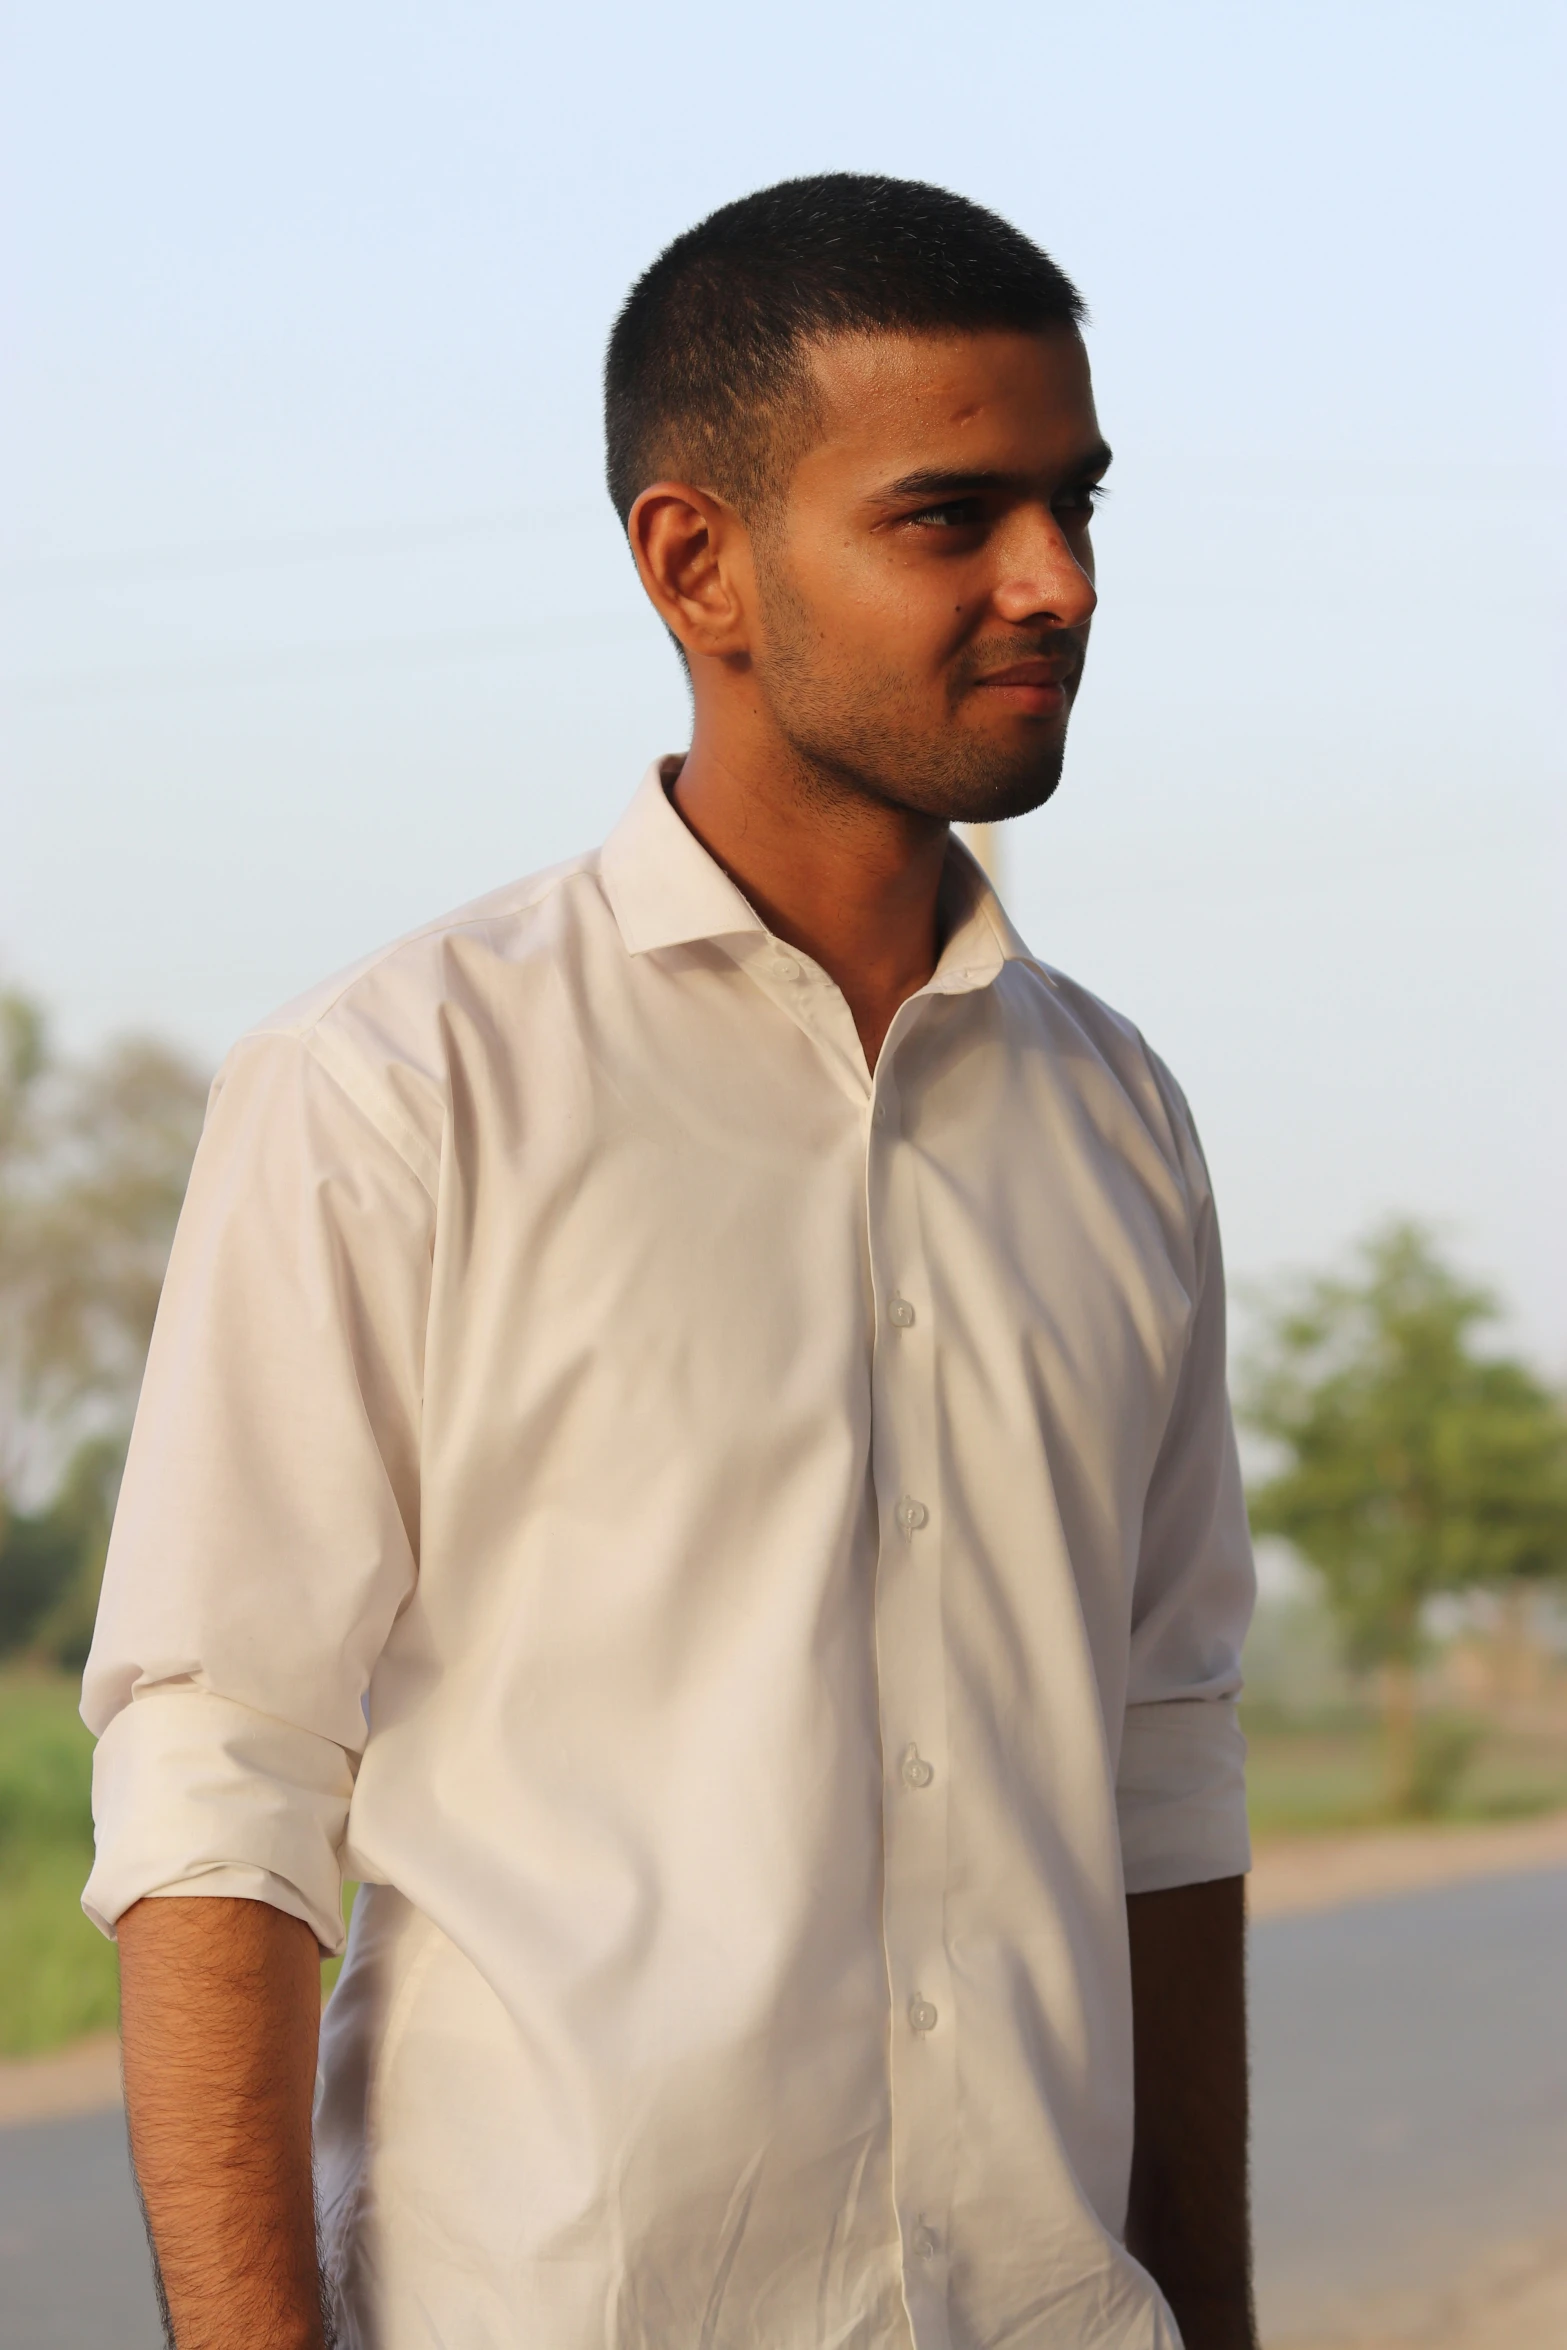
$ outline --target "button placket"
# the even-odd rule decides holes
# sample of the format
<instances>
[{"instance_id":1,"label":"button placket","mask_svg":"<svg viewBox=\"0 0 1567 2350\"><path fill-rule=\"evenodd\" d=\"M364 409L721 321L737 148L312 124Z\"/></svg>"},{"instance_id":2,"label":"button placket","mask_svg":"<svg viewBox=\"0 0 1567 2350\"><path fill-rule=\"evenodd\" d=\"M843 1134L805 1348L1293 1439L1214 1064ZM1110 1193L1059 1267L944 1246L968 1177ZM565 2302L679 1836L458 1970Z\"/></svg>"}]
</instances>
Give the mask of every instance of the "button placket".
<instances>
[{"instance_id":1,"label":"button placket","mask_svg":"<svg viewBox=\"0 0 1567 2350\"><path fill-rule=\"evenodd\" d=\"M872 1287L878 1303L872 1378L872 1468L882 1527L876 1594L878 1701L886 1769L883 1805L883 1935L895 2026L890 2043L894 2193L903 2247L904 2295L918 2350L946 2350L947 2234L955 2124L955 2005L945 1943L949 1787L942 1602L942 1523L930 1290L919 1197L919 1152L902 1141L913 1132L909 1102L901 1103L896 1133L875 1115L891 1098L890 1071L879 1071L867 1146L867 1205Z\"/></svg>"},{"instance_id":2,"label":"button placket","mask_svg":"<svg viewBox=\"0 0 1567 2350\"><path fill-rule=\"evenodd\" d=\"M829 978L760 927L732 945L733 959L776 1010L790 1020L825 1060L837 1085L863 1115L867 1097L864 1056L847 1003Z\"/></svg>"}]
</instances>

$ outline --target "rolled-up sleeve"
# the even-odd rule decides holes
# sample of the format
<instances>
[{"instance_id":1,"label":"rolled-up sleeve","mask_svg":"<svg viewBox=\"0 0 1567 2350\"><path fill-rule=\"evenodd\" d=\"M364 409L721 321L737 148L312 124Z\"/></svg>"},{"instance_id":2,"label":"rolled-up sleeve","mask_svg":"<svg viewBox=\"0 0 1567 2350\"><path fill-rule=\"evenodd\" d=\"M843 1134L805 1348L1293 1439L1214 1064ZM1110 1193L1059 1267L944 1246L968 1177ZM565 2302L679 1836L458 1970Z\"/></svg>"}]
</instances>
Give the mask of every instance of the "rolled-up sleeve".
<instances>
[{"instance_id":1,"label":"rolled-up sleeve","mask_svg":"<svg viewBox=\"0 0 1567 2350\"><path fill-rule=\"evenodd\" d=\"M417 1577L419 1415L433 1228L431 1191L392 1136L299 1036L280 1032L247 1039L219 1075L172 1254L136 1418L83 1693L83 1718L100 1739L93 1773L97 1858L83 1898L87 1914L107 1933L135 1900L155 1894L244 1894L306 1919L327 1951L342 1948L340 1855L366 1723L366 1695L379 1652Z\"/></svg>"},{"instance_id":2,"label":"rolled-up sleeve","mask_svg":"<svg viewBox=\"0 0 1567 2350\"><path fill-rule=\"evenodd\" d=\"M1225 1372L1225 1297L1218 1233L1200 1152L1183 1117L1182 1143L1195 1200L1195 1296L1182 1374L1146 1498L1134 1598L1128 1696L1117 1774L1117 1795L1125 1885L1129 1892L1151 1891L1243 1873L1251 1865L1244 1778L1245 1744L1235 1709L1241 1683L1241 1652L1255 1597L1254 1566Z\"/></svg>"}]
</instances>

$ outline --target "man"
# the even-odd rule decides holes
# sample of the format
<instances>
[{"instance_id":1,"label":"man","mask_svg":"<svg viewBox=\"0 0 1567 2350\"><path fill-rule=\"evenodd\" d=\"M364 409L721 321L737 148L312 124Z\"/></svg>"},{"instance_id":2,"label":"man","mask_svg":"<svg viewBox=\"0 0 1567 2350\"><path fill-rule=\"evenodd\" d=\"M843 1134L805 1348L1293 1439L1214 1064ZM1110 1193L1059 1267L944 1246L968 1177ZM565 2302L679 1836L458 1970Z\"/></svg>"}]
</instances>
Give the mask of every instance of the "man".
<instances>
[{"instance_id":1,"label":"man","mask_svg":"<svg viewBox=\"0 0 1567 2350\"><path fill-rule=\"evenodd\" d=\"M325 2328L375 2350L985 2350L1168 2344L1249 2346L1240 1880L1248 1859L1234 1704L1251 1569L1223 1378L1223 1289L1208 1181L1182 1098L1134 1029L1029 954L948 825L1036 808L1055 787L1094 604L1088 523L1105 466L1074 289L1046 257L998 219L934 188L837 175L753 195L676 241L631 293L607 357L609 479L645 588L690 671L692 747L654 767L604 849L438 922L275 1018L236 1048L217 1084L154 1340L87 1682L101 1844L86 1906L121 1942L131 2145L180 2350L320 2344ZM310 2161L320 1951L337 1949L343 1874L360 1881L345 1973L325 2019L315 2130L327 2315L321 2313Z\"/></svg>"}]
</instances>

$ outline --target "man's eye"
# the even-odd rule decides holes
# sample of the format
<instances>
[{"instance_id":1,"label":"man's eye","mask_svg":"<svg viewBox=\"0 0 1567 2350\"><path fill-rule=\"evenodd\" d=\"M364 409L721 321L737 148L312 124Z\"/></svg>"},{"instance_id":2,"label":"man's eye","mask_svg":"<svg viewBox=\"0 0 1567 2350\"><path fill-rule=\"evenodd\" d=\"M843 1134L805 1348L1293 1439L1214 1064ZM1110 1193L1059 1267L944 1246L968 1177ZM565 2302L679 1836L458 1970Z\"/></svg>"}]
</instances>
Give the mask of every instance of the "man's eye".
<instances>
[{"instance_id":1,"label":"man's eye","mask_svg":"<svg viewBox=\"0 0 1567 2350\"><path fill-rule=\"evenodd\" d=\"M1068 517L1076 521L1086 521L1108 494L1107 486L1100 482L1081 486L1067 493L1055 502L1054 510L1059 516Z\"/></svg>"},{"instance_id":2,"label":"man's eye","mask_svg":"<svg viewBox=\"0 0 1567 2350\"><path fill-rule=\"evenodd\" d=\"M910 523L920 527L943 528L971 527L982 519L981 502L976 498L963 498L944 502L923 509L906 518Z\"/></svg>"}]
</instances>

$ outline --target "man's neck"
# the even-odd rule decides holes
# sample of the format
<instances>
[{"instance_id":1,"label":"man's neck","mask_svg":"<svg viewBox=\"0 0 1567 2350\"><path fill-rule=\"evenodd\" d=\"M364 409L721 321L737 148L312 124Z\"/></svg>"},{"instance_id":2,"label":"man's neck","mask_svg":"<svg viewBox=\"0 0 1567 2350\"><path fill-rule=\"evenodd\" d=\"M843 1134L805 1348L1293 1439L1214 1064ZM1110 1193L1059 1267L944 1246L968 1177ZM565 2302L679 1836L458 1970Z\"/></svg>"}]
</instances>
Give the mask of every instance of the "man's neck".
<instances>
[{"instance_id":1,"label":"man's neck","mask_svg":"<svg viewBox=\"0 0 1567 2350\"><path fill-rule=\"evenodd\" d=\"M939 819L888 806L803 768L787 755L733 762L704 745L700 726L671 794L679 814L777 936L811 956L845 996L871 1069L899 1006L929 980L939 955L938 902L949 828Z\"/></svg>"}]
</instances>

